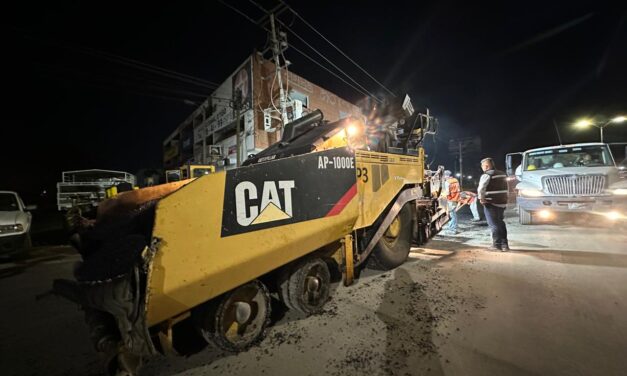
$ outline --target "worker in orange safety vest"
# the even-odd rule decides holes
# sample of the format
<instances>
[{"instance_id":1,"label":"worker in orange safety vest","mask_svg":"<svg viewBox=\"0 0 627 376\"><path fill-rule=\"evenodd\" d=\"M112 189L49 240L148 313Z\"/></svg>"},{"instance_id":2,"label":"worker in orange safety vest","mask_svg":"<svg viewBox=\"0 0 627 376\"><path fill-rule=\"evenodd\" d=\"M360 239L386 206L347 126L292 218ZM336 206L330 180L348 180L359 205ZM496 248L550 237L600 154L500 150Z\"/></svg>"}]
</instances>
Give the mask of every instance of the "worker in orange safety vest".
<instances>
[{"instance_id":1,"label":"worker in orange safety vest","mask_svg":"<svg viewBox=\"0 0 627 376\"><path fill-rule=\"evenodd\" d=\"M452 235L457 234L457 214L456 210L457 204L460 199L460 195L461 191L459 182L456 178L452 176L452 172L449 170L445 170L443 175L444 179L444 186L441 194L441 198L446 201L447 210L449 214L450 219L446 228L445 234Z\"/></svg>"}]
</instances>

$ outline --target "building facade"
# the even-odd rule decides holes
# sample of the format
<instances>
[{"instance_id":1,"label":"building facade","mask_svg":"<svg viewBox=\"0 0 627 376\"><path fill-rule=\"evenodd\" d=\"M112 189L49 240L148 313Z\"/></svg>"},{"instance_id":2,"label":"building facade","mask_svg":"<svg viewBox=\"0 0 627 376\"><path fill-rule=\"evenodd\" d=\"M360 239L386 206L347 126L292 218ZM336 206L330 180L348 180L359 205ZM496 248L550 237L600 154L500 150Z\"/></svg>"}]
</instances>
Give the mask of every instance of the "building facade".
<instances>
[{"instance_id":1,"label":"building facade","mask_svg":"<svg viewBox=\"0 0 627 376\"><path fill-rule=\"evenodd\" d=\"M195 110L166 139L163 144L164 169L176 168L185 164L213 164L219 169L223 168L227 169L235 167L237 158L235 110L233 104L233 93L240 89L241 93L240 128L242 160L268 147L280 138L281 122L279 86L275 66L272 62L255 53L242 64ZM359 108L325 89L283 68L281 76L286 95L286 120L290 122L318 108L322 111L326 120L333 121L350 116L362 116Z\"/></svg>"}]
</instances>

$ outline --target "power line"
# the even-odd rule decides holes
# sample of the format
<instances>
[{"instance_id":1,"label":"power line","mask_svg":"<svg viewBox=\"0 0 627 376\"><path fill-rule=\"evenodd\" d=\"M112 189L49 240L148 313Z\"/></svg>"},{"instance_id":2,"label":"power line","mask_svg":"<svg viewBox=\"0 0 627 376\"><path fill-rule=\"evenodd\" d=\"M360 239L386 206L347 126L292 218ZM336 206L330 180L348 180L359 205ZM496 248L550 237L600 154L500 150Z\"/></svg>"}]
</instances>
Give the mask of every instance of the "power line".
<instances>
[{"instance_id":1,"label":"power line","mask_svg":"<svg viewBox=\"0 0 627 376\"><path fill-rule=\"evenodd\" d=\"M181 102L190 105L198 106L198 102L187 97L179 97L157 93L153 93L144 91L140 88L138 89L128 85L116 86L115 81L112 85L111 81L93 80L84 80L80 81L74 81L75 84L89 86L104 90L119 91L140 96L151 97L166 100ZM63 76L57 74L49 76L53 78L59 79ZM179 94L171 93L175 96Z\"/></svg>"},{"instance_id":2,"label":"power line","mask_svg":"<svg viewBox=\"0 0 627 376\"><path fill-rule=\"evenodd\" d=\"M121 78L127 81L131 82L135 82L139 85L142 85L148 87L152 86L162 88L167 90L171 90L192 93L195 95L205 97L205 98L211 95L211 91L204 91L211 89L207 89L195 87L189 87L177 85L177 83L171 83L167 81L161 81L143 77L137 76L120 75Z\"/></svg>"},{"instance_id":3,"label":"power line","mask_svg":"<svg viewBox=\"0 0 627 376\"><path fill-rule=\"evenodd\" d=\"M276 20L288 30L288 31L299 39L303 43L326 61L333 67L345 76L362 90L357 90L364 95L374 97L377 101L381 102L375 95L371 93L348 74L335 64L329 59L295 32L287 25L279 19ZM253 0L248 1L266 13L268 13L268 11L256 2ZM324 67L327 71L332 72L325 67ZM341 80L344 82L348 84L345 80ZM335 73L334 76L339 78ZM352 84L351 87L355 88ZM302 51L299 53L303 54Z\"/></svg>"},{"instance_id":4,"label":"power line","mask_svg":"<svg viewBox=\"0 0 627 376\"><path fill-rule=\"evenodd\" d=\"M44 72L54 73L54 77L63 76L71 79L76 82L101 88L105 87L109 89L117 89L121 91L125 90L136 94L152 96L157 95L147 94L147 91L169 94L171 99L173 95L184 97L180 100L188 100L193 97L202 98L207 98L210 94L193 92L170 87L159 84L147 85L139 82L125 81L121 81L117 79L94 74L91 72L83 72L73 69L37 63L32 63L35 67Z\"/></svg>"},{"instance_id":5,"label":"power line","mask_svg":"<svg viewBox=\"0 0 627 376\"><path fill-rule=\"evenodd\" d=\"M374 95L370 93L365 89L360 89L348 82L343 78L308 55L292 45L291 46L294 50L331 74L361 94L365 96L369 96L379 103L383 103L380 99ZM217 0L222 4L239 14L255 25L267 32L269 32L269 30L238 9L227 3L221 0ZM300 38L305 44L308 45L324 58L326 60L333 65L329 60L318 52L305 41ZM258 4L251 0L249 0L259 8L263 10L267 13L265 9ZM288 28L288 31L292 32L284 23L279 20L277 21L287 28ZM352 78L342 71L342 73L354 81ZM357 85L361 86L356 82ZM341 71L338 67L337 69Z\"/></svg>"},{"instance_id":6,"label":"power line","mask_svg":"<svg viewBox=\"0 0 627 376\"><path fill-rule=\"evenodd\" d=\"M84 47L79 47L79 50L82 50L95 56L99 56L122 65L130 66L136 69L142 70L184 82L190 83L199 86L214 90L219 86L218 84L185 74L139 61L106 52Z\"/></svg>"},{"instance_id":7,"label":"power line","mask_svg":"<svg viewBox=\"0 0 627 376\"><path fill-rule=\"evenodd\" d=\"M364 87L360 84L347 73L345 72L324 55L315 48L296 33L288 26L280 20L277 21L285 27L288 31L299 39L303 43L317 54L326 61L333 67L345 76L350 80L362 90L369 94L366 94L374 98L379 99L375 95L371 93Z\"/></svg>"},{"instance_id":8,"label":"power line","mask_svg":"<svg viewBox=\"0 0 627 376\"><path fill-rule=\"evenodd\" d=\"M321 33L313 26L308 22L288 4L282 0L278 0L282 3L288 7L290 11L306 25L310 28L323 39L333 47L347 59L357 67L370 78L390 94L394 96L397 95L390 90L375 78L344 52Z\"/></svg>"},{"instance_id":9,"label":"power line","mask_svg":"<svg viewBox=\"0 0 627 376\"><path fill-rule=\"evenodd\" d=\"M308 55L297 48L291 44L291 48L306 58L325 70L355 90L361 94L365 96L369 96L369 93L366 93L361 90L345 80L345 79L341 77L336 73L332 71ZM370 95L373 99L379 103L383 102L375 96Z\"/></svg>"},{"instance_id":10,"label":"power line","mask_svg":"<svg viewBox=\"0 0 627 376\"><path fill-rule=\"evenodd\" d=\"M26 34L23 30L17 29L12 30L20 32L22 37L28 39L33 40L50 45L60 47L107 60L116 63L173 79L214 90L219 86L219 84L200 78L161 67L111 53L95 49L71 44L63 41L53 40L49 38L43 39Z\"/></svg>"},{"instance_id":11,"label":"power line","mask_svg":"<svg viewBox=\"0 0 627 376\"><path fill-rule=\"evenodd\" d=\"M157 81L134 76L130 78L123 75L117 77L113 76L105 76L89 71L81 71L80 68L68 67L60 67L60 66L31 62L32 65L46 71L55 71L59 73L64 74L68 77L89 80L99 80L105 82L113 83L119 85L133 86L144 89L150 89L190 96L202 97L205 98L212 94L205 92L198 92L195 88L189 89L184 87L174 86L165 82Z\"/></svg>"},{"instance_id":12,"label":"power line","mask_svg":"<svg viewBox=\"0 0 627 376\"><path fill-rule=\"evenodd\" d=\"M260 27L261 27L255 20L251 18L243 12L231 5L222 0L218 0L221 4L229 8L242 16L248 20L252 23ZM264 30L269 31L264 27L262 27Z\"/></svg>"}]
</instances>

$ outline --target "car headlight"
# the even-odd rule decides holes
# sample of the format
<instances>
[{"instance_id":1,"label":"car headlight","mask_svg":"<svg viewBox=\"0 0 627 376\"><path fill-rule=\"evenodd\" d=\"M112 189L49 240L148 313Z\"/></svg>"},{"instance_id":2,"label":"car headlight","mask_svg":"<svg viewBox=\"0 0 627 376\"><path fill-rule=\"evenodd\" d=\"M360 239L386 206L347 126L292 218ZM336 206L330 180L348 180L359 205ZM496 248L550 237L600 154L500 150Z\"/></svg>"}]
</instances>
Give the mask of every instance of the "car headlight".
<instances>
[{"instance_id":1,"label":"car headlight","mask_svg":"<svg viewBox=\"0 0 627 376\"><path fill-rule=\"evenodd\" d=\"M544 194L541 190L537 189L521 189L520 191L519 189L519 194L524 197L539 197L544 196Z\"/></svg>"},{"instance_id":2,"label":"car headlight","mask_svg":"<svg viewBox=\"0 0 627 376\"><path fill-rule=\"evenodd\" d=\"M614 189L610 191L615 195L627 195L627 189L623 188L617 188L619 189Z\"/></svg>"},{"instance_id":3,"label":"car headlight","mask_svg":"<svg viewBox=\"0 0 627 376\"><path fill-rule=\"evenodd\" d=\"M11 225L0 225L0 234L4 234L15 233L23 232L24 229L22 224L15 224Z\"/></svg>"}]
</instances>

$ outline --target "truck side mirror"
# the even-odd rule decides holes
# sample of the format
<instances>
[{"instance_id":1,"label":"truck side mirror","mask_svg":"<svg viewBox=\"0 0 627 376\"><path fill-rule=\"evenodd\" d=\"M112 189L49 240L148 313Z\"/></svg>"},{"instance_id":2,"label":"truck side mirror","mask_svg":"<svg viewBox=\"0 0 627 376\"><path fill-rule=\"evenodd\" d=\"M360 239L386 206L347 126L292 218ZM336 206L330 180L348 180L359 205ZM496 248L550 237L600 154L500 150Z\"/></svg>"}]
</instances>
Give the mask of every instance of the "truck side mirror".
<instances>
[{"instance_id":1,"label":"truck side mirror","mask_svg":"<svg viewBox=\"0 0 627 376\"><path fill-rule=\"evenodd\" d=\"M37 205L26 205L25 208L26 211L33 211L37 209Z\"/></svg>"},{"instance_id":2,"label":"truck side mirror","mask_svg":"<svg viewBox=\"0 0 627 376\"><path fill-rule=\"evenodd\" d=\"M511 176L515 174L518 175L518 173L514 172L514 168L513 167L517 161L520 164L522 161L522 153L508 153L510 154L506 154L505 164L506 168L506 174L507 176ZM518 171L518 169L515 170Z\"/></svg>"},{"instance_id":3,"label":"truck side mirror","mask_svg":"<svg viewBox=\"0 0 627 376\"><path fill-rule=\"evenodd\" d=\"M515 175L520 181L522 178L522 165L518 165L515 170Z\"/></svg>"}]
</instances>

